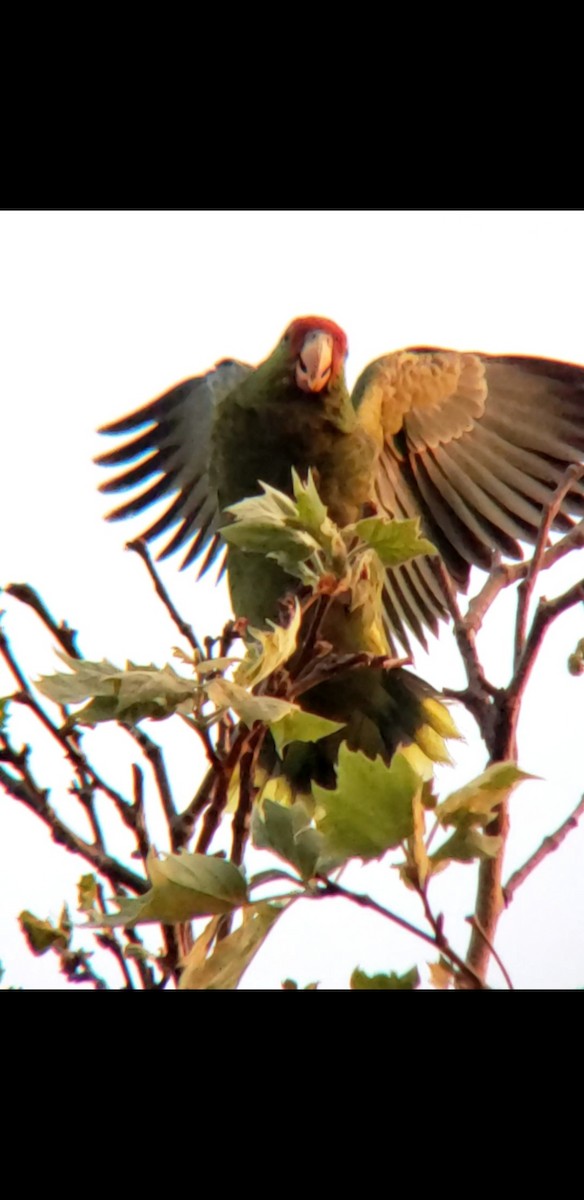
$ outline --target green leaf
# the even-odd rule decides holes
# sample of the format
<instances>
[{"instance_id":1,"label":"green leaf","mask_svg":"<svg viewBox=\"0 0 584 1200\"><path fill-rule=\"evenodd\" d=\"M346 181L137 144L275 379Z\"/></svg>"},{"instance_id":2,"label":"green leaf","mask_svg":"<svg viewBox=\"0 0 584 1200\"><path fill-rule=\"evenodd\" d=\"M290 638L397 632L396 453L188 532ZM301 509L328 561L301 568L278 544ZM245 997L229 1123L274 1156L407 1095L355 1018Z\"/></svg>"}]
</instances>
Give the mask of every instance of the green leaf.
<instances>
[{"instance_id":1,"label":"green leaf","mask_svg":"<svg viewBox=\"0 0 584 1200\"><path fill-rule=\"evenodd\" d=\"M372 761L362 752L349 750L345 742L339 748L336 788L331 790L312 784L313 797L325 812L316 825L324 834L332 850L347 857L358 856L366 860L380 856L412 835L414 827L413 799L422 786L422 781L402 754L396 753L388 767L379 756Z\"/></svg>"},{"instance_id":2,"label":"green leaf","mask_svg":"<svg viewBox=\"0 0 584 1200\"><path fill-rule=\"evenodd\" d=\"M494 817L497 806L507 799L516 786L522 781L537 778L520 770L514 762L496 762L468 784L457 790L435 808L436 818L444 825L452 825L466 827L470 825L488 825Z\"/></svg>"},{"instance_id":3,"label":"green leaf","mask_svg":"<svg viewBox=\"0 0 584 1200\"><path fill-rule=\"evenodd\" d=\"M482 831L495 819L498 806L505 801L519 783L536 777L521 771L514 762L497 762L488 767L485 772L454 792L434 809L435 815L443 827L454 826L454 833L430 855L430 864L433 874L451 860L464 863L496 856L502 845L502 838L488 835Z\"/></svg>"},{"instance_id":4,"label":"green leaf","mask_svg":"<svg viewBox=\"0 0 584 1200\"><path fill-rule=\"evenodd\" d=\"M430 857L430 863L433 874L438 866L453 860L463 863L483 859L495 857L503 844L503 839L498 836L490 836L471 826L465 827L461 825Z\"/></svg>"},{"instance_id":5,"label":"green leaf","mask_svg":"<svg viewBox=\"0 0 584 1200\"><path fill-rule=\"evenodd\" d=\"M260 553L270 557L278 556L277 560L289 561L292 574L297 574L299 565L318 550L318 544L310 534L301 530L269 523L244 521L224 527L221 532L225 541L249 552Z\"/></svg>"},{"instance_id":6,"label":"green leaf","mask_svg":"<svg viewBox=\"0 0 584 1200\"><path fill-rule=\"evenodd\" d=\"M204 679L206 675L225 670L232 665L243 662L240 657L230 657L220 657L203 660L195 663L193 668L196 673ZM182 657L184 661L189 661L186 655ZM175 656L177 653L177 648L174 649Z\"/></svg>"},{"instance_id":7,"label":"green leaf","mask_svg":"<svg viewBox=\"0 0 584 1200\"><path fill-rule=\"evenodd\" d=\"M195 917L229 912L247 902L247 887L245 878L239 868L227 861L206 855L182 853L177 855L171 854L158 858L153 854L149 855L147 867L153 887L140 898L114 897L112 901L120 911L115 914L88 913L89 924L93 927L131 926L135 924L158 922L170 924L188 920Z\"/></svg>"},{"instance_id":8,"label":"green leaf","mask_svg":"<svg viewBox=\"0 0 584 1200\"><path fill-rule=\"evenodd\" d=\"M382 596L386 575L378 557L374 551L363 547L353 556L343 577L341 586L345 586L350 594L349 608L345 612L346 631L340 634L345 645L348 636L354 650L358 651L362 650L373 654L386 655L391 652L384 624Z\"/></svg>"},{"instance_id":9,"label":"green leaf","mask_svg":"<svg viewBox=\"0 0 584 1200\"><path fill-rule=\"evenodd\" d=\"M307 570L303 565L318 549L318 543L308 530L303 529L298 517L298 506L287 496L262 482L263 495L246 499L226 509L236 520L222 528L222 536L229 543L249 552L259 553L274 559L290 574L307 582L314 573Z\"/></svg>"},{"instance_id":10,"label":"green leaf","mask_svg":"<svg viewBox=\"0 0 584 1200\"><path fill-rule=\"evenodd\" d=\"M310 827L311 819L304 805L299 801L291 807L286 807L266 798L261 806L256 804L252 816L252 840L257 848L270 850L281 858L295 867L302 878L309 877L312 873L316 859L311 853L306 860L296 843L297 834L303 829Z\"/></svg>"},{"instance_id":11,"label":"green leaf","mask_svg":"<svg viewBox=\"0 0 584 1200\"><path fill-rule=\"evenodd\" d=\"M100 662L74 659L59 650L58 656L70 669L69 673L58 672L51 676L41 677L36 685L43 694L58 704L77 704L89 698L91 703L75 715L74 721L90 725L114 719L133 724L146 717L162 719L184 707L187 712L191 710L196 696L200 695L200 688L195 682L180 676L168 665L160 669L153 665L141 666L128 662L125 669L119 669L105 659Z\"/></svg>"},{"instance_id":12,"label":"green leaf","mask_svg":"<svg viewBox=\"0 0 584 1200\"><path fill-rule=\"evenodd\" d=\"M242 976L274 925L286 907L263 901L244 909L241 926L215 945L212 954L207 958L207 949L217 929L217 918L212 922L213 930L208 926L187 956L178 989L197 990L231 990L237 987Z\"/></svg>"},{"instance_id":13,"label":"green leaf","mask_svg":"<svg viewBox=\"0 0 584 1200\"><path fill-rule=\"evenodd\" d=\"M318 493L312 472L309 470L306 483L302 482L296 471L292 468L292 484L297 507L297 513L298 521L302 527L313 535L319 545L325 552L330 559L344 560L346 556L346 548L339 529L329 516L327 510Z\"/></svg>"},{"instance_id":14,"label":"green leaf","mask_svg":"<svg viewBox=\"0 0 584 1200\"><path fill-rule=\"evenodd\" d=\"M292 472L292 483L298 518L304 527L311 531L318 532L328 517L328 512L317 491L312 472L309 470L307 480L304 484L293 467Z\"/></svg>"},{"instance_id":15,"label":"green leaf","mask_svg":"<svg viewBox=\"0 0 584 1200\"><path fill-rule=\"evenodd\" d=\"M306 484L302 483L294 470L292 478L296 502L262 482L264 495L246 499L226 509L236 520L221 530L225 540L249 552L260 553L275 560L287 573L309 584L317 582L318 574L309 563L310 559L322 564L322 553L328 560L327 570L343 563L346 558L345 544L338 528L329 518L325 507L319 497L311 473Z\"/></svg>"},{"instance_id":16,"label":"green leaf","mask_svg":"<svg viewBox=\"0 0 584 1200\"><path fill-rule=\"evenodd\" d=\"M23 933L32 952L37 956L41 956L49 950L54 948L63 950L67 949L70 939L70 930L61 926L57 927L49 921L40 919L28 910L24 910L19 915L19 922Z\"/></svg>"},{"instance_id":17,"label":"green leaf","mask_svg":"<svg viewBox=\"0 0 584 1200\"><path fill-rule=\"evenodd\" d=\"M197 853L188 853L184 851L178 854L166 854L160 857L150 854L147 865L150 878L154 885L169 882L223 900L232 906L244 903L247 897L247 886L245 877L239 867L223 858Z\"/></svg>"},{"instance_id":18,"label":"green leaf","mask_svg":"<svg viewBox=\"0 0 584 1200\"><path fill-rule=\"evenodd\" d=\"M296 709L276 721L270 722L270 728L279 756L282 757L283 750L289 744L296 741L303 742L315 742L338 731L344 727L344 723L337 722L300 709Z\"/></svg>"},{"instance_id":19,"label":"green leaf","mask_svg":"<svg viewBox=\"0 0 584 1200\"><path fill-rule=\"evenodd\" d=\"M245 688L224 679L217 679L209 682L206 686L206 690L209 697L218 708L232 708L246 725L250 727L257 721L269 723L280 719L296 711L298 707L290 702L267 696L255 696L249 693Z\"/></svg>"},{"instance_id":20,"label":"green leaf","mask_svg":"<svg viewBox=\"0 0 584 1200\"><path fill-rule=\"evenodd\" d=\"M270 621L271 630L267 632L250 627L247 632L255 640L250 645L245 659L238 668L234 676L235 683L247 687L256 685L289 660L295 652L301 620L301 607L296 599L294 613L287 627L279 626Z\"/></svg>"},{"instance_id":21,"label":"green leaf","mask_svg":"<svg viewBox=\"0 0 584 1200\"><path fill-rule=\"evenodd\" d=\"M350 985L352 990L413 990L419 986L420 980L417 968L413 967L409 972L401 976L395 973L387 974L382 973L370 976L358 969L353 970Z\"/></svg>"},{"instance_id":22,"label":"green leaf","mask_svg":"<svg viewBox=\"0 0 584 1200\"><path fill-rule=\"evenodd\" d=\"M420 520L417 518L400 521L379 517L368 517L357 522L354 527L360 538L375 550L385 567L393 567L420 555L437 555L436 547L420 534Z\"/></svg>"},{"instance_id":23,"label":"green leaf","mask_svg":"<svg viewBox=\"0 0 584 1200\"><path fill-rule=\"evenodd\" d=\"M336 855L332 855L323 835L312 826L310 814L301 800L288 807L267 799L260 805L255 806L252 817L252 836L254 844L257 848L269 850L294 867L302 879L310 879L317 873L326 874L344 861Z\"/></svg>"},{"instance_id":24,"label":"green leaf","mask_svg":"<svg viewBox=\"0 0 584 1200\"><path fill-rule=\"evenodd\" d=\"M89 873L81 876L77 884L78 894L78 907L79 911L89 911L94 908L97 897L97 879L94 873Z\"/></svg>"},{"instance_id":25,"label":"green leaf","mask_svg":"<svg viewBox=\"0 0 584 1200\"><path fill-rule=\"evenodd\" d=\"M263 494L247 498L227 507L225 511L233 515L238 523L251 522L264 524L283 525L285 520L296 520L298 513L297 506L291 498L268 484L259 481ZM222 536L227 531L222 529Z\"/></svg>"}]
</instances>

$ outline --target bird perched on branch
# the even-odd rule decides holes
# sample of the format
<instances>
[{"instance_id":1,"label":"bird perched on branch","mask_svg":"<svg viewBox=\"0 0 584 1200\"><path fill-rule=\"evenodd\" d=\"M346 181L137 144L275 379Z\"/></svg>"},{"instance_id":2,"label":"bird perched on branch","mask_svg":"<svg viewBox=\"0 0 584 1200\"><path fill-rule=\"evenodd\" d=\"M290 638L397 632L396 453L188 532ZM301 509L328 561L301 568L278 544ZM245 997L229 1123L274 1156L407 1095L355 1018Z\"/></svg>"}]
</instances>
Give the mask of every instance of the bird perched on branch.
<instances>
[{"instance_id":1,"label":"bird perched on branch","mask_svg":"<svg viewBox=\"0 0 584 1200\"><path fill-rule=\"evenodd\" d=\"M224 508L259 491L259 480L290 493L292 466L302 475L312 467L322 499L339 526L355 521L368 503L395 519L420 516L423 530L439 551L457 590L466 588L472 564L489 570L496 551L517 559L522 556L520 541L535 541L542 512L568 465L584 457L584 367L536 358L486 355L431 348L406 349L385 355L365 367L350 396L345 381L346 335L333 321L318 317L301 317L291 323L273 352L257 367L225 359L205 374L182 382L145 407L101 429L104 434L133 434L131 440L96 460L104 466L133 466L102 485L102 492L127 491L149 480L147 488L108 515L112 521L141 512L154 502L171 496L173 502L143 535L148 541L178 526L160 557L186 547L183 567L203 555L203 572L220 552ZM425 631L447 615L447 604L433 558L420 557L387 573L383 601L389 628L409 650L408 629L425 645ZM277 566L230 547L227 561L234 612L259 624L274 613L287 581ZM584 516L584 484L575 482L566 496L553 527L565 531L572 526L571 514Z\"/></svg>"},{"instance_id":2,"label":"bird perched on branch","mask_svg":"<svg viewBox=\"0 0 584 1200\"><path fill-rule=\"evenodd\" d=\"M521 558L520 540L535 541L543 509L567 467L584 456L584 368L534 358L498 357L429 348L407 349L380 357L364 369L350 396L345 382L346 335L334 322L317 316L294 319L271 354L257 367L225 359L205 374L182 382L139 411L102 428L107 435L132 434L131 439L97 460L101 465L125 469L101 487L107 494L149 485L108 516L112 521L135 514L166 497L172 502L143 535L147 541L174 530L160 557L186 549L183 567L201 556L203 572L223 549L221 531L232 519L225 509L260 492L260 481L291 495L293 467L302 478L311 470L330 517L340 527L350 525L368 510L399 519L420 518L423 531L440 552L455 587L465 589L473 563L488 570L497 551ZM389 759L397 746L414 741L434 761L449 758L442 737L456 736L456 728L435 690L406 669L359 668L315 687L302 697L302 707L342 723L348 746ZM388 630L409 650L408 629L425 645L425 629L435 630L449 610L434 557L421 555L386 572L381 596ZM273 558L229 544L226 561L234 613L259 627L277 615L279 601L298 584ZM330 780L336 747L327 739L300 755L299 776ZM553 524L562 531L572 525L571 514L584 515L584 486L574 482ZM332 639L339 652L355 651L355 628L365 631L365 622L350 624L351 603L335 625Z\"/></svg>"}]
</instances>

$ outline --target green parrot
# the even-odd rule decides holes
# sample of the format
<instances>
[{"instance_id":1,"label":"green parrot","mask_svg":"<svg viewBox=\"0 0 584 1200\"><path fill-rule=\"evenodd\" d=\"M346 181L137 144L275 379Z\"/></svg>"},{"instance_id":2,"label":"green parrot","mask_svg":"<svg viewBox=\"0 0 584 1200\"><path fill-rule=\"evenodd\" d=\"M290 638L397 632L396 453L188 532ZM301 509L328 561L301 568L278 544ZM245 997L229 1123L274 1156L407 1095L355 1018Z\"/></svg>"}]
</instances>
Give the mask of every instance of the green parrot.
<instances>
[{"instance_id":1,"label":"green parrot","mask_svg":"<svg viewBox=\"0 0 584 1200\"><path fill-rule=\"evenodd\" d=\"M406 349L381 357L365 368L350 395L345 381L346 335L332 320L313 316L294 319L271 354L256 368L235 360L223 360L206 374L182 382L145 407L101 429L104 434L132 434L132 439L96 459L102 466L124 466L124 471L101 486L105 493L129 490L149 480L147 488L108 515L112 521L135 514L167 496L172 502L143 535L148 541L178 526L159 557L187 548L182 567L202 556L201 574L224 549L220 531L230 519L225 508L258 493L260 480L290 495L292 467L303 478L311 468L321 497L339 527L355 522L367 509L400 519L420 516L423 531L439 550L456 589L466 589L472 564L489 570L498 551L515 558L522 557L520 541L535 541L542 511L568 465L584 457L584 368L535 358L499 357L431 348ZM355 671L340 686L316 689L306 706L337 719L352 718L352 742L370 753L390 754L401 739L412 739L427 717L420 709L437 694L411 672L401 669L373 674ZM388 630L409 650L408 629L426 646L425 629L437 632L438 620L449 614L434 557L418 557L388 572L383 582L383 604ZM275 562L229 545L225 556L234 613L258 627L277 616L279 600L297 585ZM574 482L553 525L563 531L572 525L571 515L584 516L584 485ZM439 715L434 723L444 731L445 723Z\"/></svg>"}]
</instances>

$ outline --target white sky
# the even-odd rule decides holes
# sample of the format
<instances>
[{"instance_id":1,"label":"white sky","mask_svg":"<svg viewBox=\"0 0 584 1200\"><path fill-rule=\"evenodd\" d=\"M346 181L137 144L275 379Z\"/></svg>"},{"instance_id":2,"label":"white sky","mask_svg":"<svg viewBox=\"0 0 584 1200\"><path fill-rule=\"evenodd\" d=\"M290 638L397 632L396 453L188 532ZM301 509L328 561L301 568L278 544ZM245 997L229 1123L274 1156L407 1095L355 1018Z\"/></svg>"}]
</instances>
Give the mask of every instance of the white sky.
<instances>
[{"instance_id":1,"label":"white sky","mask_svg":"<svg viewBox=\"0 0 584 1200\"><path fill-rule=\"evenodd\" d=\"M80 630L79 647L87 657L165 663L179 638L144 579L144 565L122 548L144 523L106 525L101 516L113 505L96 491L106 474L92 464L93 455L113 444L97 438L95 428L138 407L173 383L229 355L254 363L267 356L291 318L308 313L330 316L349 336L349 384L372 358L407 344L432 344L497 353L521 353L584 362L584 213L2 213L0 217L0 522L0 583L28 581L39 590L53 613ZM550 634L526 701L520 732L520 765L545 780L523 785L514 798L506 874L520 865L576 804L584 783L583 681L568 676L564 661L584 631L581 609L572 611ZM426 959L424 947L385 922L342 901L298 904L277 926L245 977L245 986L277 987L286 976L331 987L346 987L351 969L403 970ZM521 890L501 921L498 948L516 986L570 987L584 984L584 829L578 829ZM56 918L64 898L75 911L75 881L89 867L53 844L41 824L13 800L0 795L0 959L6 968L5 984L64 987L53 957L31 958L14 918L24 908ZM201 634L218 632L229 611L225 591L165 564L162 572L179 608ZM34 616L7 596L5 627L23 664L33 675L56 669L51 645ZM451 869L433 883L434 905L446 913L446 930L460 951L467 945L464 917L473 907L474 869ZM35 772L65 818L75 813L59 752L33 732L26 714L15 713L11 726L16 740L35 740ZM187 804L203 768L188 731L170 722L146 726L167 747L177 798ZM343 878L422 925L420 909L383 862L365 870L357 865ZM99 730L85 739L108 778L128 792L132 746L120 731ZM498 684L508 680L510 604L506 601L482 638L488 675ZM455 748L457 767L441 775L443 794L480 771L486 759L470 719L462 711L456 715L469 741ZM420 653L416 669L438 686L461 687L463 676L447 629L427 659ZM583 572L576 556L541 584L548 596L563 590ZM0 667L0 696L13 688ZM156 840L164 849L163 828L153 825Z\"/></svg>"}]
</instances>

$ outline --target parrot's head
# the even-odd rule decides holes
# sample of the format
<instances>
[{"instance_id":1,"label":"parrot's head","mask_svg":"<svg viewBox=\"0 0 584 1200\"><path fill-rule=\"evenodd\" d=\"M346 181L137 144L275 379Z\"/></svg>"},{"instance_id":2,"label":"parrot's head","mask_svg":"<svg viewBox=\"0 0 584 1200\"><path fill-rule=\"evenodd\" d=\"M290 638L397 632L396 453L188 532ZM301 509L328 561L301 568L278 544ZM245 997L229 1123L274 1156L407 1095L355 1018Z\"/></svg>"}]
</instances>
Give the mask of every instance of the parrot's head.
<instances>
[{"instance_id":1,"label":"parrot's head","mask_svg":"<svg viewBox=\"0 0 584 1200\"><path fill-rule=\"evenodd\" d=\"M318 394L326 387L335 383L342 371L347 353L347 339L345 333L331 320L319 317L310 316L295 319L286 330L283 341L287 343L292 362L294 378L299 389L306 393Z\"/></svg>"}]
</instances>

